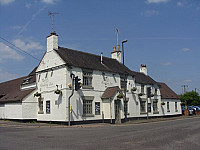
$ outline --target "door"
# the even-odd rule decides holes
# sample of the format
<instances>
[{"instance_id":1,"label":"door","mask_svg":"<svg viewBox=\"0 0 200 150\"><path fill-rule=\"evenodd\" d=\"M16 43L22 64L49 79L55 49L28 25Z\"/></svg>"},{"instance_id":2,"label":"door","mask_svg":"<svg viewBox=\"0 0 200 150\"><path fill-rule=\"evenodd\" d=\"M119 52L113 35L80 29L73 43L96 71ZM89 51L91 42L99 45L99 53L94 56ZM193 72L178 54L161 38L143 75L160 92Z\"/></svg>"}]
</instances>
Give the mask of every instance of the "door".
<instances>
[{"instance_id":1,"label":"door","mask_svg":"<svg viewBox=\"0 0 200 150\"><path fill-rule=\"evenodd\" d=\"M115 100L115 124L121 124L121 119L120 108L121 100Z\"/></svg>"}]
</instances>

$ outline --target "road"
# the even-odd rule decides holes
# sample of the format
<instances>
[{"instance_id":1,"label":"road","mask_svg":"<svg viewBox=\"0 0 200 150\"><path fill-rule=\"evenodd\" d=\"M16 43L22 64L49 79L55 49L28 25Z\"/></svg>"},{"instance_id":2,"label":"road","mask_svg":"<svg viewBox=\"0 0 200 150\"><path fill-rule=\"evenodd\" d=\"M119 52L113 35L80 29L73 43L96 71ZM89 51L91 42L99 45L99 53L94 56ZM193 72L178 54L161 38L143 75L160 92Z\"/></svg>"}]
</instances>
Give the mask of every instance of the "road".
<instances>
[{"instance_id":1,"label":"road","mask_svg":"<svg viewBox=\"0 0 200 150\"><path fill-rule=\"evenodd\" d=\"M0 150L99 150L129 150L133 149L135 150L139 149L142 150L146 149L171 150L200 150L200 117L196 117L192 118L165 121L137 124L108 125L86 126L70 127L58 125L52 126L26 126L10 125L5 123L1 123L0 128Z\"/></svg>"}]
</instances>

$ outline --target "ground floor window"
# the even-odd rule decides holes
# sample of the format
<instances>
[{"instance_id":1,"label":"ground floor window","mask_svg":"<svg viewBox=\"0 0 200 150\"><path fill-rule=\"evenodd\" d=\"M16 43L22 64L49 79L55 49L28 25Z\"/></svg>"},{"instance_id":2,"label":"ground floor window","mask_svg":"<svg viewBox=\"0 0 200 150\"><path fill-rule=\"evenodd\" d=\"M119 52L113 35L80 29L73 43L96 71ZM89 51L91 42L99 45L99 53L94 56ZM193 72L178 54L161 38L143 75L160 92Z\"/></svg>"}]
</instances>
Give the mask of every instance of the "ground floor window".
<instances>
[{"instance_id":1,"label":"ground floor window","mask_svg":"<svg viewBox=\"0 0 200 150\"><path fill-rule=\"evenodd\" d=\"M93 116L93 101L94 97L92 96L86 96L82 97L83 99L83 116Z\"/></svg>"},{"instance_id":2,"label":"ground floor window","mask_svg":"<svg viewBox=\"0 0 200 150\"><path fill-rule=\"evenodd\" d=\"M124 114L126 110L127 114L128 116L129 114L128 106L129 98L126 98L126 103L124 100Z\"/></svg>"},{"instance_id":3,"label":"ground floor window","mask_svg":"<svg viewBox=\"0 0 200 150\"><path fill-rule=\"evenodd\" d=\"M146 111L146 101L145 100L141 100L140 103L140 111L141 113L145 113Z\"/></svg>"},{"instance_id":4,"label":"ground floor window","mask_svg":"<svg viewBox=\"0 0 200 150\"><path fill-rule=\"evenodd\" d=\"M167 104L167 112L170 112L169 103L168 101Z\"/></svg>"},{"instance_id":5,"label":"ground floor window","mask_svg":"<svg viewBox=\"0 0 200 150\"><path fill-rule=\"evenodd\" d=\"M95 102L95 115L100 115L100 102Z\"/></svg>"},{"instance_id":6,"label":"ground floor window","mask_svg":"<svg viewBox=\"0 0 200 150\"><path fill-rule=\"evenodd\" d=\"M49 114L50 112L50 101L46 101L46 113Z\"/></svg>"},{"instance_id":7,"label":"ground floor window","mask_svg":"<svg viewBox=\"0 0 200 150\"><path fill-rule=\"evenodd\" d=\"M175 102L175 111L178 112L177 106L177 102Z\"/></svg>"},{"instance_id":8,"label":"ground floor window","mask_svg":"<svg viewBox=\"0 0 200 150\"><path fill-rule=\"evenodd\" d=\"M158 112L158 101L156 100L154 101L153 102L153 112Z\"/></svg>"},{"instance_id":9,"label":"ground floor window","mask_svg":"<svg viewBox=\"0 0 200 150\"><path fill-rule=\"evenodd\" d=\"M43 98L38 98L38 103L39 109L38 113L41 114L43 113Z\"/></svg>"}]
</instances>

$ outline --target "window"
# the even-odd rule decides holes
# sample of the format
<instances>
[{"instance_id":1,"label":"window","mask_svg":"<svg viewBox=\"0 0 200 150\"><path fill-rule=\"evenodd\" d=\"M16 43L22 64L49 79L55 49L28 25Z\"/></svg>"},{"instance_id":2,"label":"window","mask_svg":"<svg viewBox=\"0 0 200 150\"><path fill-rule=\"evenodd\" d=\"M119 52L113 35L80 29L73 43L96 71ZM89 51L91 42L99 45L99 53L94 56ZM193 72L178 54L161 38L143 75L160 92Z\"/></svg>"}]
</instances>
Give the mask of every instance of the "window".
<instances>
[{"instance_id":1,"label":"window","mask_svg":"<svg viewBox=\"0 0 200 150\"><path fill-rule=\"evenodd\" d=\"M151 103L148 103L148 111L150 114L151 110Z\"/></svg>"},{"instance_id":2,"label":"window","mask_svg":"<svg viewBox=\"0 0 200 150\"><path fill-rule=\"evenodd\" d=\"M157 89L155 89L155 96L157 96Z\"/></svg>"},{"instance_id":3,"label":"window","mask_svg":"<svg viewBox=\"0 0 200 150\"><path fill-rule=\"evenodd\" d=\"M167 112L170 112L169 106L169 102L167 102Z\"/></svg>"},{"instance_id":4,"label":"window","mask_svg":"<svg viewBox=\"0 0 200 150\"><path fill-rule=\"evenodd\" d=\"M40 80L40 76L42 75L38 75L38 83Z\"/></svg>"},{"instance_id":5,"label":"window","mask_svg":"<svg viewBox=\"0 0 200 150\"><path fill-rule=\"evenodd\" d=\"M177 112L178 111L177 108L177 102L175 102L175 111Z\"/></svg>"},{"instance_id":6,"label":"window","mask_svg":"<svg viewBox=\"0 0 200 150\"><path fill-rule=\"evenodd\" d=\"M158 112L158 100L154 100L153 103L153 111L154 113Z\"/></svg>"},{"instance_id":7,"label":"window","mask_svg":"<svg viewBox=\"0 0 200 150\"><path fill-rule=\"evenodd\" d=\"M128 107L129 98L126 98L126 103L124 100L124 112L127 111L127 115L129 115L128 110L129 112Z\"/></svg>"},{"instance_id":8,"label":"window","mask_svg":"<svg viewBox=\"0 0 200 150\"><path fill-rule=\"evenodd\" d=\"M49 114L50 114L50 101L46 101L46 113Z\"/></svg>"},{"instance_id":9,"label":"window","mask_svg":"<svg viewBox=\"0 0 200 150\"><path fill-rule=\"evenodd\" d=\"M95 115L100 115L100 102L95 102Z\"/></svg>"},{"instance_id":10,"label":"window","mask_svg":"<svg viewBox=\"0 0 200 150\"><path fill-rule=\"evenodd\" d=\"M49 77L48 76L48 72L46 72L45 78Z\"/></svg>"},{"instance_id":11,"label":"window","mask_svg":"<svg viewBox=\"0 0 200 150\"><path fill-rule=\"evenodd\" d=\"M39 112L39 114L43 114L43 98L39 98L38 100L39 108L38 114Z\"/></svg>"},{"instance_id":12,"label":"window","mask_svg":"<svg viewBox=\"0 0 200 150\"><path fill-rule=\"evenodd\" d=\"M140 112L142 113L146 113L146 101L145 100L141 100L140 103Z\"/></svg>"},{"instance_id":13,"label":"window","mask_svg":"<svg viewBox=\"0 0 200 150\"><path fill-rule=\"evenodd\" d=\"M83 71L83 87L92 87L92 71Z\"/></svg>"},{"instance_id":14,"label":"window","mask_svg":"<svg viewBox=\"0 0 200 150\"><path fill-rule=\"evenodd\" d=\"M121 74L120 79L121 89L124 89L126 87L127 81L127 77L123 75L123 77Z\"/></svg>"},{"instance_id":15,"label":"window","mask_svg":"<svg viewBox=\"0 0 200 150\"><path fill-rule=\"evenodd\" d=\"M141 93L144 93L144 84L141 84Z\"/></svg>"},{"instance_id":16,"label":"window","mask_svg":"<svg viewBox=\"0 0 200 150\"><path fill-rule=\"evenodd\" d=\"M92 96L84 96L83 98L82 96L83 102L83 116L87 116L85 117L89 116L87 117L91 116L95 116L93 114L93 108L92 110L93 106L94 105L92 105L94 97Z\"/></svg>"}]
</instances>

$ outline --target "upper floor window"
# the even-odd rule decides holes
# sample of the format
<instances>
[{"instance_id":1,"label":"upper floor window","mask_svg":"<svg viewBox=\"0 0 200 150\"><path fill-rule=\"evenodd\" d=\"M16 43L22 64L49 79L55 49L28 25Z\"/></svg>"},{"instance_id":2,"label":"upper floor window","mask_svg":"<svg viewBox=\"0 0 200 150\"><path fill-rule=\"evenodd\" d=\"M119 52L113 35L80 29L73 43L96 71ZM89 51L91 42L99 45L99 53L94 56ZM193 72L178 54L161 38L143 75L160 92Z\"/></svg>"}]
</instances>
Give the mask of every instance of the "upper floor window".
<instances>
[{"instance_id":1,"label":"upper floor window","mask_svg":"<svg viewBox=\"0 0 200 150\"><path fill-rule=\"evenodd\" d=\"M144 93L144 84L141 84L141 93Z\"/></svg>"},{"instance_id":2,"label":"upper floor window","mask_svg":"<svg viewBox=\"0 0 200 150\"><path fill-rule=\"evenodd\" d=\"M157 95L157 89L155 89L155 95Z\"/></svg>"},{"instance_id":3,"label":"upper floor window","mask_svg":"<svg viewBox=\"0 0 200 150\"><path fill-rule=\"evenodd\" d=\"M83 86L88 87L92 87L92 71L85 71L84 69L83 74Z\"/></svg>"},{"instance_id":4,"label":"upper floor window","mask_svg":"<svg viewBox=\"0 0 200 150\"><path fill-rule=\"evenodd\" d=\"M126 87L127 89L126 85L127 83L127 77L126 76L122 76L121 74L120 79L121 89L124 89Z\"/></svg>"}]
</instances>

